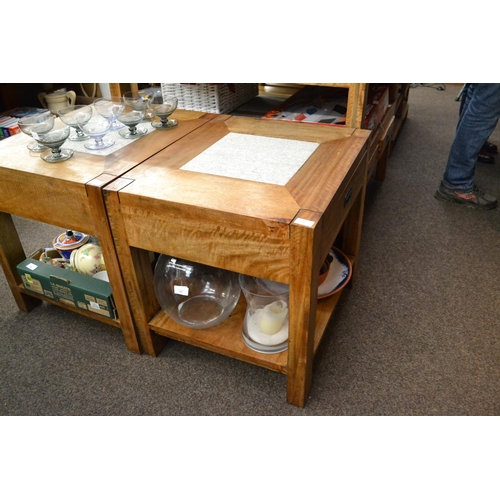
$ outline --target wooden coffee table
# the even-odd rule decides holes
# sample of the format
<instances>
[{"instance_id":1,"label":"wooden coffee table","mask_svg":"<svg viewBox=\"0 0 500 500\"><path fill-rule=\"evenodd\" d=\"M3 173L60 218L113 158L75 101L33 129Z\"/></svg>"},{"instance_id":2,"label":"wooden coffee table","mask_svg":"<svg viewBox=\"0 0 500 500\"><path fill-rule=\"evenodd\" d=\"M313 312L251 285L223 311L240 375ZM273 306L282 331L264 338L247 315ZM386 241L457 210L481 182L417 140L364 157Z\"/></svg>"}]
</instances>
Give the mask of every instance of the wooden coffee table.
<instances>
[{"instance_id":1,"label":"wooden coffee table","mask_svg":"<svg viewBox=\"0 0 500 500\"><path fill-rule=\"evenodd\" d=\"M334 243L349 256L353 265L353 280L357 269L366 181L368 131L317 125L277 122L221 115L104 187L104 197L121 270L143 351L155 356L170 338L286 374L288 402L304 407L311 386L313 359L341 292L321 300L317 299L319 269ZM149 257L150 251L283 283L289 285L290 314L288 350L277 354L262 354L251 349L242 341L241 332L246 305L243 295L232 315L220 325L209 329L193 330L177 324L160 308L154 292L154 276ZM316 143L318 147L284 185L187 170L193 160L230 134ZM246 147L236 151L235 170L252 170L252 160ZM274 164L289 153L288 145L282 150L270 150Z\"/></svg>"},{"instance_id":2,"label":"wooden coffee table","mask_svg":"<svg viewBox=\"0 0 500 500\"><path fill-rule=\"evenodd\" d=\"M0 262L17 305L22 311L29 311L42 302L40 296L25 289L15 267L27 257L12 219L12 214L22 217L65 228L77 230L98 237L104 255L119 319L113 320L48 299L42 299L122 329L126 345L129 350L139 353L140 348L115 252L101 189L107 184L187 134L209 122L215 115L177 110L173 116L179 120L179 125L171 130L156 130L107 156L100 156L77 152L69 160L58 163L47 163L27 149L27 144L33 139L21 133L0 142ZM67 141L63 147L71 147L71 141Z\"/></svg>"}]
</instances>

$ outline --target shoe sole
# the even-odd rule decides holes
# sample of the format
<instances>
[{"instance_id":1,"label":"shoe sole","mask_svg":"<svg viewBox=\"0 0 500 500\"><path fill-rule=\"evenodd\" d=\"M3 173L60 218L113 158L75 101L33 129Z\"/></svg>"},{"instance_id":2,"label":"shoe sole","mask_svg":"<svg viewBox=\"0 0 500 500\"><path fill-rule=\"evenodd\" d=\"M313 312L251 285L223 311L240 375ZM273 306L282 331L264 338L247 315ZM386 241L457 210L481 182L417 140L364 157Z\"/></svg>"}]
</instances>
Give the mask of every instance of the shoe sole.
<instances>
[{"instance_id":1,"label":"shoe sole","mask_svg":"<svg viewBox=\"0 0 500 500\"><path fill-rule=\"evenodd\" d=\"M480 205L469 203L467 201L459 199L453 197L449 197L445 195L438 190L435 192L434 197L440 201L442 201L459 204L468 208L479 210L491 210L496 208L497 204L491 205L492 206L484 205Z\"/></svg>"},{"instance_id":2,"label":"shoe sole","mask_svg":"<svg viewBox=\"0 0 500 500\"><path fill-rule=\"evenodd\" d=\"M495 162L494 158L489 159L483 158L478 158L477 161L478 163L489 164L495 164Z\"/></svg>"}]
</instances>

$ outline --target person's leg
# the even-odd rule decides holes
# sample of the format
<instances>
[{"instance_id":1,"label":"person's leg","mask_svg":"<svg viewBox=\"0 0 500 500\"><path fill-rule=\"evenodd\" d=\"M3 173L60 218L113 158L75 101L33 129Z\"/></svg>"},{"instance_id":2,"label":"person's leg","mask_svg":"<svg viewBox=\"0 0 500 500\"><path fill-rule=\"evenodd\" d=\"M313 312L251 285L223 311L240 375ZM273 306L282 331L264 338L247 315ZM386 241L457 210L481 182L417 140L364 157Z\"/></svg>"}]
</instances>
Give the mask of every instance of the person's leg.
<instances>
[{"instance_id":1,"label":"person's leg","mask_svg":"<svg viewBox=\"0 0 500 500\"><path fill-rule=\"evenodd\" d=\"M480 150L495 128L500 116L500 83L489 84L474 84L472 94L466 105L460 118L455 137L450 150L448 161L443 178L443 184L448 188L466 191L473 188L474 182L475 165Z\"/></svg>"},{"instance_id":2,"label":"person's leg","mask_svg":"<svg viewBox=\"0 0 500 500\"><path fill-rule=\"evenodd\" d=\"M457 125L457 129L459 125L463 116L464 112L467 108L473 93L474 84L466 83L462 91L462 96L460 102L459 115L459 119Z\"/></svg>"},{"instance_id":3,"label":"person's leg","mask_svg":"<svg viewBox=\"0 0 500 500\"><path fill-rule=\"evenodd\" d=\"M483 163L491 164L495 163L494 156L493 158L492 154L498 154L498 149L496 145L486 141L485 142L478 155L478 162ZM457 125L457 129L460 124L461 119L472 97L474 89L474 84L466 83L463 88L460 102L459 115L459 119Z\"/></svg>"}]
</instances>

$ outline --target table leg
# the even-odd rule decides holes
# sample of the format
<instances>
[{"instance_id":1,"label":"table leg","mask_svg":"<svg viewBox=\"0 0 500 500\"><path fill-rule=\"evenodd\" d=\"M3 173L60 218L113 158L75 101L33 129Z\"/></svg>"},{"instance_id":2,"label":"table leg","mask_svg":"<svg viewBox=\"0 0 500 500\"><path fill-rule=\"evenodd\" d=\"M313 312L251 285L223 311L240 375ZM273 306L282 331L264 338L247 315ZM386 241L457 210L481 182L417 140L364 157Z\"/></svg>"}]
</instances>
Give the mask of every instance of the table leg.
<instances>
[{"instance_id":1,"label":"table leg","mask_svg":"<svg viewBox=\"0 0 500 500\"><path fill-rule=\"evenodd\" d=\"M302 211L298 217L314 223L313 228L295 223L291 226L290 284L290 298L289 339L287 377L287 398L289 403L302 407L306 405L307 400L312 383L312 374L314 351L314 337L316 322L317 293L319 270L319 257L320 226L318 213Z\"/></svg>"},{"instance_id":2,"label":"table leg","mask_svg":"<svg viewBox=\"0 0 500 500\"><path fill-rule=\"evenodd\" d=\"M106 208L123 281L133 315L141 350L142 352L155 357L163 348L168 339L160 336L150 330L148 322L159 309L159 305L156 298L153 285L154 279L147 251L129 247L125 230L125 226L121 212L118 195L118 191L131 180L121 178L108 185L104 193Z\"/></svg>"},{"instance_id":3,"label":"table leg","mask_svg":"<svg viewBox=\"0 0 500 500\"><path fill-rule=\"evenodd\" d=\"M120 267L116 255L112 234L107 220L105 204L101 187L97 185L87 184L87 191L89 198L89 202L93 213L97 214L96 221L96 228L99 239L100 245L106 258L106 269L108 273L113 293L113 297L116 305L121 328L127 348L131 351L140 354L141 350L139 344L126 292L124 287Z\"/></svg>"},{"instance_id":4,"label":"table leg","mask_svg":"<svg viewBox=\"0 0 500 500\"><path fill-rule=\"evenodd\" d=\"M22 293L19 286L22 282L15 266L27 258L21 243L11 215L0 211L0 261L8 283L19 309L28 312L41 304L41 300L31 296Z\"/></svg>"}]
</instances>

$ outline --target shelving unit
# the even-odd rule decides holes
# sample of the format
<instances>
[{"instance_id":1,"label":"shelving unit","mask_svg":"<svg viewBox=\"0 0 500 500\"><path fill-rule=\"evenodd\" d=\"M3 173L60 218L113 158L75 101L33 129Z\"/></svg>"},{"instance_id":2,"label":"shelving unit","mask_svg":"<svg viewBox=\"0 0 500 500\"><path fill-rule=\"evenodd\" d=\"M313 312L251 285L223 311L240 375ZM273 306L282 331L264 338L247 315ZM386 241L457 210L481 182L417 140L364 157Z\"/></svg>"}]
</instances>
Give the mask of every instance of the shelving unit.
<instances>
[{"instance_id":1,"label":"shelving unit","mask_svg":"<svg viewBox=\"0 0 500 500\"><path fill-rule=\"evenodd\" d=\"M369 145L367 179L374 177L381 182L385 179L388 159L399 134L408 114L408 97L410 84L398 83L389 83L389 106L383 118L371 134ZM371 84L365 83L277 83L273 84L260 84L260 96L275 96L283 98L288 98L296 92L306 86L332 87L346 89L347 95L346 127L363 129L363 123L366 113L366 106L369 89Z\"/></svg>"},{"instance_id":2,"label":"shelving unit","mask_svg":"<svg viewBox=\"0 0 500 500\"><path fill-rule=\"evenodd\" d=\"M130 171L104 188L104 196L117 253L143 351L155 356L170 338L285 374L287 378L287 399L292 405L305 406L311 385L313 359L341 293L319 301L317 297L319 270L333 244L342 249L352 260L354 282L357 268L366 181L368 132L352 128L312 127L306 124L275 122L236 116L221 115ZM247 347L241 336L245 306L243 297L231 316L218 326L203 330L192 330L176 323L162 311L154 294L154 277L148 256L150 251L287 284L290 288L289 349L281 354L261 354ZM320 145L285 186L182 170L184 165L231 132L314 142Z\"/></svg>"}]
</instances>

